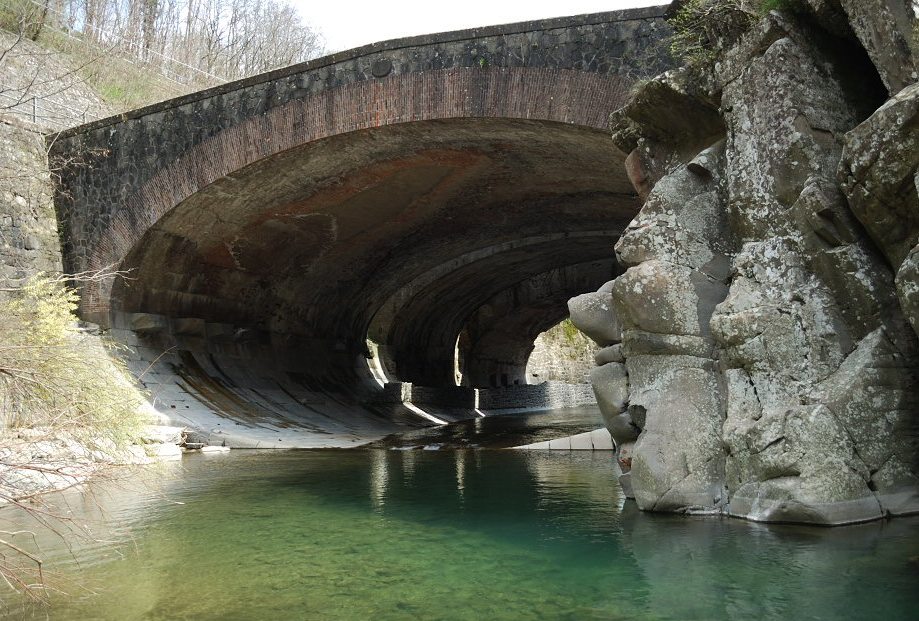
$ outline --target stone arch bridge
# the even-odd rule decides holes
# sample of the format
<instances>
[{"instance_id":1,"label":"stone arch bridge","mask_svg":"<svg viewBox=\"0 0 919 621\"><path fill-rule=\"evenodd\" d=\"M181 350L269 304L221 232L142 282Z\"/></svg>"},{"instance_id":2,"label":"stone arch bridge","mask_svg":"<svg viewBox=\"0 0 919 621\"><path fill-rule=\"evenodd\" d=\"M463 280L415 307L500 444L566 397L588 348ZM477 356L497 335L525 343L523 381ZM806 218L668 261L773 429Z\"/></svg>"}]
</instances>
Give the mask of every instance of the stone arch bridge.
<instances>
[{"instance_id":1,"label":"stone arch bridge","mask_svg":"<svg viewBox=\"0 0 919 621\"><path fill-rule=\"evenodd\" d=\"M570 17L411 38L371 45L196 93L66 131L53 138L52 155L66 162L56 200L67 271L76 272L111 266L130 271L131 279L84 286L79 313L132 347L131 361L163 411L238 445L338 445L386 432L396 423L418 424L472 413L476 406L474 388L523 383L525 365L536 335L567 316L566 299L597 287L614 275L612 243L640 206L607 131L608 115L623 103L634 81L655 75L668 66L663 7ZM455 349L460 334L467 387L455 386Z\"/></svg>"}]
</instances>

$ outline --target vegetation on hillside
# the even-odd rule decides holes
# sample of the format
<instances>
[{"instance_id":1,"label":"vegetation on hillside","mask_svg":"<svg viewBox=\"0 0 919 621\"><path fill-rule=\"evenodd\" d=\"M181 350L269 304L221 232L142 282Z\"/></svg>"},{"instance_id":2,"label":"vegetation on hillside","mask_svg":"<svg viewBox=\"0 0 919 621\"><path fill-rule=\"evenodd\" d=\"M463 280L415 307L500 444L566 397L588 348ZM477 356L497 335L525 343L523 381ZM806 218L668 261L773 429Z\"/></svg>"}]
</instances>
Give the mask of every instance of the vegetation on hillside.
<instances>
[{"instance_id":1,"label":"vegetation on hillside","mask_svg":"<svg viewBox=\"0 0 919 621\"><path fill-rule=\"evenodd\" d=\"M2 126L29 136L90 120L107 112L95 93L116 109L128 109L314 57L323 51L321 37L304 23L288 0L0 0L0 112L14 113L35 124L22 127L17 123ZM49 166L44 141L18 148L16 139L2 142L8 156L0 160L0 242L6 250L0 295L0 503L16 503L46 528L69 517L51 514L41 502L23 502L22 497L77 483L99 466L137 453L125 450L144 434L143 396L122 362L108 353L102 341L80 327L76 316L77 292L66 285L76 277L38 273L19 287L26 275L50 266L38 264L34 244L22 242L35 227L52 228L49 182L57 165ZM0 529L0 582L39 597L45 587L41 559L21 540L30 534ZM77 275L77 281L113 276L109 274Z\"/></svg>"},{"instance_id":2,"label":"vegetation on hillside","mask_svg":"<svg viewBox=\"0 0 919 621\"><path fill-rule=\"evenodd\" d=\"M12 31L22 30L26 37L36 40L48 31L85 41L156 69L179 80L209 76L221 80L231 80L309 59L322 51L322 37L305 23L295 7L286 0L5 0L0 12L0 27Z\"/></svg>"},{"instance_id":3,"label":"vegetation on hillside","mask_svg":"<svg viewBox=\"0 0 919 621\"><path fill-rule=\"evenodd\" d=\"M671 51L674 57L696 66L710 64L716 59L717 50L729 48L739 35L745 32L763 16L771 11L797 12L802 8L802 0L684 0L669 20L674 33L671 39ZM919 0L908 0L913 12L914 25L910 36L914 57L919 53Z\"/></svg>"},{"instance_id":4,"label":"vegetation on hillside","mask_svg":"<svg viewBox=\"0 0 919 621\"><path fill-rule=\"evenodd\" d=\"M13 33L21 40L36 42L45 52L59 53L79 77L116 109L125 110L312 58L322 53L324 44L319 34L303 22L293 5L284 0L1 0L0 5L0 29ZM0 48L0 62L5 54Z\"/></svg>"},{"instance_id":5,"label":"vegetation on hillside","mask_svg":"<svg viewBox=\"0 0 919 621\"><path fill-rule=\"evenodd\" d=\"M99 340L78 329L75 314L77 295L61 278L38 273L22 288L3 291L10 296L0 305L0 435L0 503L14 503L28 512L39 524L65 537L82 536L81 529L69 516L55 512L40 502L25 502L20 498L58 486L51 481L72 485L97 468L92 463L109 461L124 453L140 437L144 422L140 409L142 396L120 362L109 357ZM0 530L0 579L10 587L41 599L46 587L42 561L28 532Z\"/></svg>"},{"instance_id":6,"label":"vegetation on hillside","mask_svg":"<svg viewBox=\"0 0 919 621\"><path fill-rule=\"evenodd\" d=\"M587 376L594 364L593 357L597 347L591 340L578 330L570 320L567 318L541 334L535 340L533 351L527 364L527 376L529 382L540 382L550 380L578 383L587 382Z\"/></svg>"},{"instance_id":7,"label":"vegetation on hillside","mask_svg":"<svg viewBox=\"0 0 919 621\"><path fill-rule=\"evenodd\" d=\"M139 414L140 395L121 362L111 359L100 345L77 327L76 309L79 295L60 278L38 273L24 287L9 291L12 295L0 305L0 332L4 335L0 345L0 418L6 428L41 427L66 432L88 446L101 445L97 448L124 447L137 437L142 421Z\"/></svg>"}]
</instances>

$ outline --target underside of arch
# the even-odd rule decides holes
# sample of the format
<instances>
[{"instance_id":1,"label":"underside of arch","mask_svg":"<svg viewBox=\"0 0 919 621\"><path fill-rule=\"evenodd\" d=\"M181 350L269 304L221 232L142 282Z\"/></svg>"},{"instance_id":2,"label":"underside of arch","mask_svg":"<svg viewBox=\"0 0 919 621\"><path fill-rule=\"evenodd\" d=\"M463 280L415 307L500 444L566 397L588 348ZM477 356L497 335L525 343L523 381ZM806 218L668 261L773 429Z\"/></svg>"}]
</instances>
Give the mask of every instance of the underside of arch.
<instances>
[{"instance_id":1,"label":"underside of arch","mask_svg":"<svg viewBox=\"0 0 919 621\"><path fill-rule=\"evenodd\" d=\"M565 316L564 301L573 295L594 289L613 275L610 254L618 232L637 210L637 200L621 169L622 158L603 131L560 123L517 119L451 119L400 124L334 136L287 150L224 177L188 197L153 224L133 246L120 267L133 275L112 288L110 303L112 326L137 335L147 359L165 350L183 385L218 415L244 415L251 420L281 417L291 425L315 425L318 416L348 427L345 410L361 409L366 414L358 426L412 421L411 413L379 404L380 387L367 360L378 354L388 381L447 388L454 386L455 341L462 331L471 337L465 358L470 386L523 383L526 360L536 335ZM381 347L376 355L369 351L368 338Z\"/></svg>"}]
</instances>

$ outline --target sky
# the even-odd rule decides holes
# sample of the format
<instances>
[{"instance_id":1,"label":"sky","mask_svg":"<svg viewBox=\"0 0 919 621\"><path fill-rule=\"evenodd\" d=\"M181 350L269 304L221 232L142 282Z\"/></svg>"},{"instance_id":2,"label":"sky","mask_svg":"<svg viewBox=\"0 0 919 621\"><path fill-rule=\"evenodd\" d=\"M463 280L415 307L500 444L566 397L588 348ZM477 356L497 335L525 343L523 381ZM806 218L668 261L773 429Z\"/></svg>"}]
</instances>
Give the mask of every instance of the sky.
<instances>
[{"instance_id":1,"label":"sky","mask_svg":"<svg viewBox=\"0 0 919 621\"><path fill-rule=\"evenodd\" d=\"M668 4L669 0L511 0L507 1L495 0L400 0L380 1L291 0L304 17L305 22L322 33L326 42L326 52L331 53L372 43L401 37L545 18L602 12L627 8Z\"/></svg>"}]
</instances>

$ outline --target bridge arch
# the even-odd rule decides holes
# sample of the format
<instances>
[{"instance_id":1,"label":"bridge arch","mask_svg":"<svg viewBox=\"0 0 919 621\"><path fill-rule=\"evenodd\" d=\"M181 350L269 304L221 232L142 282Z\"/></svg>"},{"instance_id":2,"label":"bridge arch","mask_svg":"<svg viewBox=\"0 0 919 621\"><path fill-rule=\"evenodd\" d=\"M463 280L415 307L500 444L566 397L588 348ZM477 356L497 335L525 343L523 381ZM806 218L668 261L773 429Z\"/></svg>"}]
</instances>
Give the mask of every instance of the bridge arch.
<instances>
[{"instance_id":1,"label":"bridge arch","mask_svg":"<svg viewBox=\"0 0 919 621\"><path fill-rule=\"evenodd\" d=\"M459 333L473 324L475 338L466 361L471 382L482 385L494 375L522 373L533 337L563 317L566 297L595 288L611 277L610 248L639 205L606 132L607 115L624 101L639 61L654 71L661 65L654 37L628 38L661 27L657 13L636 11L497 28L485 33L455 33L376 46L205 92L63 134L54 145L59 152L82 152L95 161L66 173L58 203L68 269L79 271L115 265L133 276L112 286L92 283L82 291L80 314L105 326L137 350L137 369L161 359L150 383L165 385L162 404L219 418L245 412L247 424L277 427L278 420L318 432L381 429L391 420L411 421L411 415L375 402L379 390L368 365L368 337L380 346L378 354L392 379L445 387L452 384L454 348ZM594 61L560 61L538 47L543 37L566 37L594 38ZM610 50L631 47L632 62L612 58ZM412 65L420 50L435 58L420 70ZM348 412L365 406L368 414L357 423ZM619 48L598 35L617 31ZM490 330L484 317L497 308Z\"/></svg>"},{"instance_id":2,"label":"bridge arch","mask_svg":"<svg viewBox=\"0 0 919 621\"><path fill-rule=\"evenodd\" d=\"M401 124L458 119L502 119L560 123L574 127L605 131L610 111L623 104L632 81L619 76L603 76L593 73L562 69L490 68L459 68L393 77L371 83L361 82L328 89L316 95L296 99L235 124L195 144L173 161L168 161L126 198L98 238L87 263L88 270L121 264L130 251L161 218L195 194L216 183L230 183L247 168L272 166L275 157L327 138ZM103 322L109 309L106 282L88 285L80 299L82 312ZM133 141L150 144L153 136L137 136Z\"/></svg>"}]
</instances>

